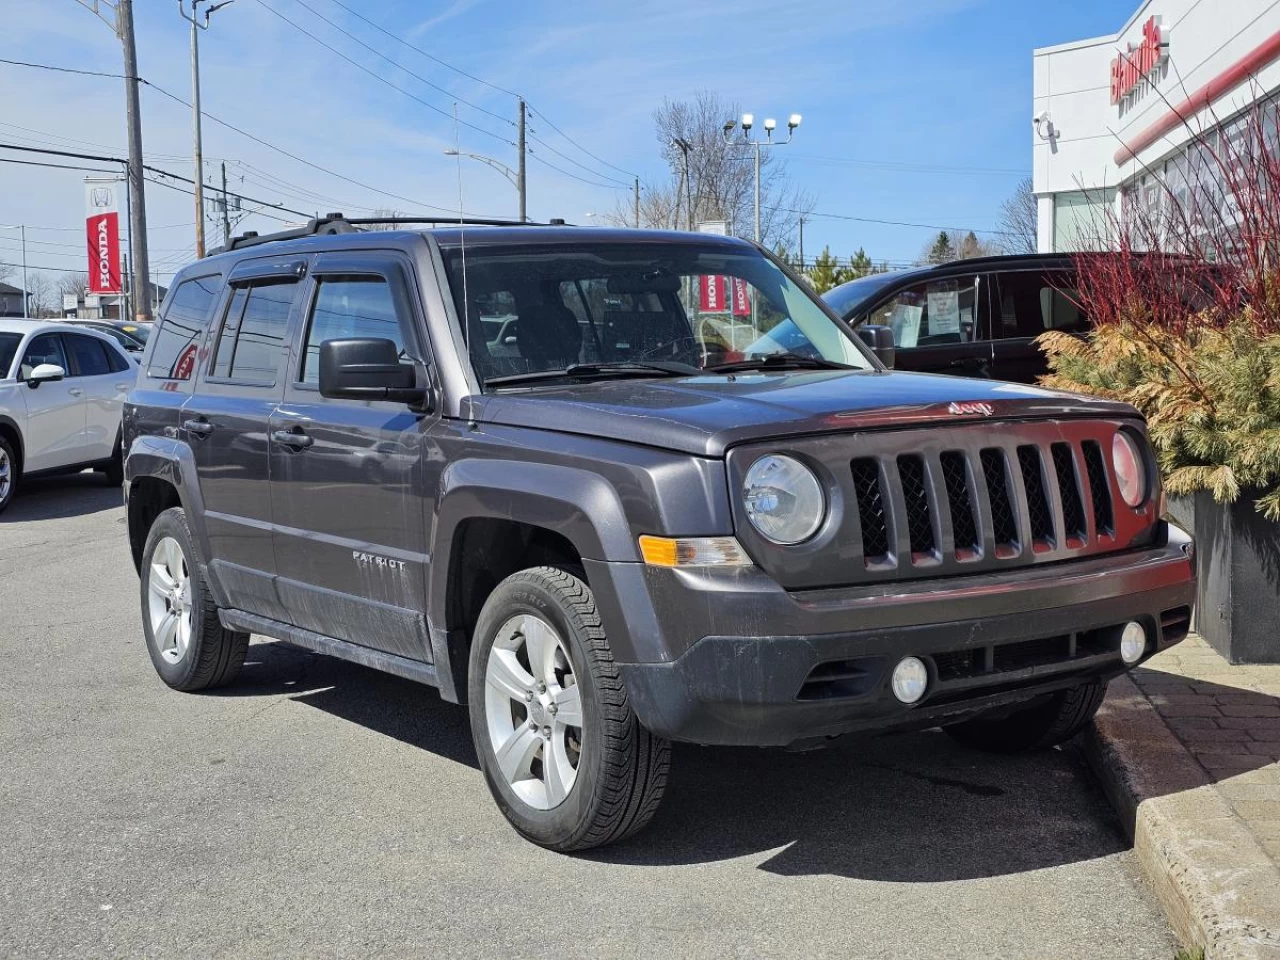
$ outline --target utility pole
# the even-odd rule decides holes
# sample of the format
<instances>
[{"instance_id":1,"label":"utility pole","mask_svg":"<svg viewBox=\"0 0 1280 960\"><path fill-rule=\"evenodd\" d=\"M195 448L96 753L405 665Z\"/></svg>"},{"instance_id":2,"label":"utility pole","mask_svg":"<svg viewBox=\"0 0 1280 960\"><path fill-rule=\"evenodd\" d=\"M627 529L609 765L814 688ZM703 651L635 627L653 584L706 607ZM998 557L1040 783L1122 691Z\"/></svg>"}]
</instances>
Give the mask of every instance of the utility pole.
<instances>
[{"instance_id":1,"label":"utility pole","mask_svg":"<svg viewBox=\"0 0 1280 960\"><path fill-rule=\"evenodd\" d=\"M518 101L518 113L519 117L518 130L518 168L517 172L519 201L519 218L521 223L527 222L526 154L526 103L521 97Z\"/></svg>"},{"instance_id":2,"label":"utility pole","mask_svg":"<svg viewBox=\"0 0 1280 960\"><path fill-rule=\"evenodd\" d=\"M196 237L196 258L203 258L206 253L203 191L203 171L198 39L199 29L209 29L211 14L235 0L224 0L205 9L203 25L198 22L199 5L209 0L190 0L191 14L187 15L182 0L177 0L180 13L191 25L190 47L192 86L194 190Z\"/></svg>"},{"instance_id":3,"label":"utility pole","mask_svg":"<svg viewBox=\"0 0 1280 960\"><path fill-rule=\"evenodd\" d=\"M684 187L686 211L687 228L691 233L694 229L694 223L695 213L693 207L691 189L691 180L689 168L689 152L692 147L688 140L679 137L671 139L672 144L681 150L683 158L683 169L682 182Z\"/></svg>"},{"instance_id":4,"label":"utility pole","mask_svg":"<svg viewBox=\"0 0 1280 960\"><path fill-rule=\"evenodd\" d=\"M29 309L28 304L29 300L28 283L27 256L25 236L25 225L20 225L21 241L22 264L23 284L23 315L24 319L29 318Z\"/></svg>"},{"instance_id":5,"label":"utility pole","mask_svg":"<svg viewBox=\"0 0 1280 960\"><path fill-rule=\"evenodd\" d=\"M223 160L223 247L229 247L232 242L232 214L230 214L230 205L227 199L227 161ZM804 220L799 221L803 224Z\"/></svg>"},{"instance_id":6,"label":"utility pole","mask_svg":"<svg viewBox=\"0 0 1280 960\"><path fill-rule=\"evenodd\" d=\"M637 175L634 179L634 227L640 228L640 180Z\"/></svg>"}]
</instances>

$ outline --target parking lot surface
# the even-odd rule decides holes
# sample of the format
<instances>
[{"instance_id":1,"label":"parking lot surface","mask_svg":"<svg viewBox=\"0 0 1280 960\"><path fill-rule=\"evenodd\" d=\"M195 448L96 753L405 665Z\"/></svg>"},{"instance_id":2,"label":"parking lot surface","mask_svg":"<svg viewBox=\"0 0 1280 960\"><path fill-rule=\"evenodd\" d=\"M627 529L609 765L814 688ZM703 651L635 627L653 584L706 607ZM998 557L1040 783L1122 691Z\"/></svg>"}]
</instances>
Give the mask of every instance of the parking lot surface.
<instances>
[{"instance_id":1,"label":"parking lot surface","mask_svg":"<svg viewBox=\"0 0 1280 960\"><path fill-rule=\"evenodd\" d=\"M573 858L546 852L520 839L502 820L475 765L465 709L442 702L432 689L275 643L255 642L238 686L209 696L172 693L156 677L145 650L119 492L88 474L32 484L0 519L0 950L4 956L681 956L1171 958L1175 946L1153 899L1140 882L1109 809L1073 749L1024 758L995 758L962 749L937 731L845 741L815 754L681 747L674 754L671 790L652 827L628 844Z\"/></svg>"}]
</instances>

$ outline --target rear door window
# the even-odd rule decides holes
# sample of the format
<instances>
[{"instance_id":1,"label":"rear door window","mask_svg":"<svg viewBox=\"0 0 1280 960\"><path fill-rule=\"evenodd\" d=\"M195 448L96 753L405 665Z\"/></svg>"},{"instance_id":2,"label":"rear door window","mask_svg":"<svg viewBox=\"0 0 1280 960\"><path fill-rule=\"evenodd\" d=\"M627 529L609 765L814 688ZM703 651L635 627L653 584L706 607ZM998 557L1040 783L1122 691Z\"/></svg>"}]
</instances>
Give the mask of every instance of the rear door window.
<instances>
[{"instance_id":1,"label":"rear door window","mask_svg":"<svg viewBox=\"0 0 1280 960\"><path fill-rule=\"evenodd\" d=\"M68 376L83 377L107 375L112 371L105 344L95 338L77 334L67 334L65 340L72 356L73 367Z\"/></svg>"},{"instance_id":2,"label":"rear door window","mask_svg":"<svg viewBox=\"0 0 1280 960\"><path fill-rule=\"evenodd\" d=\"M1047 273L1019 272L998 275L999 301L999 319L997 329L1002 338L1034 338L1050 330L1078 333L1086 332L1090 326L1089 319L1080 306L1080 298L1071 274L1060 272Z\"/></svg>"},{"instance_id":3,"label":"rear door window","mask_svg":"<svg viewBox=\"0 0 1280 960\"><path fill-rule=\"evenodd\" d=\"M155 334L147 366L147 375L151 377L178 380L190 380L195 367L196 355L207 318L221 283L221 276L213 275L185 280L174 291Z\"/></svg>"},{"instance_id":4,"label":"rear door window","mask_svg":"<svg viewBox=\"0 0 1280 960\"><path fill-rule=\"evenodd\" d=\"M275 382L284 348L290 312L298 286L295 282L276 282L237 288L229 305L218 340L210 375L215 378L224 378L248 383L271 384Z\"/></svg>"}]
</instances>

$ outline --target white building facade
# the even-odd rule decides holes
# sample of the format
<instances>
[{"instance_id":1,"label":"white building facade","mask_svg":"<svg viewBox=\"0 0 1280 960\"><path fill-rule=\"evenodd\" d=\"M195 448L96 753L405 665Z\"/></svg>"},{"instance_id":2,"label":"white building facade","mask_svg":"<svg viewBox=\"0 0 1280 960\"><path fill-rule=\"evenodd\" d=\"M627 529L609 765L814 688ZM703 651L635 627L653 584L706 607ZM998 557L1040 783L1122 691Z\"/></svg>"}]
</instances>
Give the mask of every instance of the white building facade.
<instances>
[{"instance_id":1,"label":"white building facade","mask_svg":"<svg viewBox=\"0 0 1280 960\"><path fill-rule=\"evenodd\" d=\"M1214 174L1210 155L1255 119L1254 104L1280 96L1280 0L1147 0L1115 35L1036 49L1033 55L1033 189L1038 200L1038 250L1049 253L1105 245L1104 231L1122 216L1128 204L1160 202L1163 195L1184 196L1188 183L1202 184ZM1274 126L1266 132L1274 145ZM1156 187L1156 177L1168 186ZM1267 110L1272 125L1275 111Z\"/></svg>"}]
</instances>

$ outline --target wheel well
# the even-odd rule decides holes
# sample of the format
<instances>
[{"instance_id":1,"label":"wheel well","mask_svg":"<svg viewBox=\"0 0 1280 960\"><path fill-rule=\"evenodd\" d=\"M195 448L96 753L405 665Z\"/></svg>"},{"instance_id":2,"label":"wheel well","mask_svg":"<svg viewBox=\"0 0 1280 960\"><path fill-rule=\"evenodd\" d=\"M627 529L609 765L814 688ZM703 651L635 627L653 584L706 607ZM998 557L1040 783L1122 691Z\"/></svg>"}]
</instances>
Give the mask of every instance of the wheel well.
<instances>
[{"instance_id":1,"label":"wheel well","mask_svg":"<svg viewBox=\"0 0 1280 960\"><path fill-rule=\"evenodd\" d=\"M15 426L7 422L0 422L0 435L9 441L16 457L15 472L15 478L21 478L24 453L21 435Z\"/></svg>"},{"instance_id":2,"label":"wheel well","mask_svg":"<svg viewBox=\"0 0 1280 960\"><path fill-rule=\"evenodd\" d=\"M473 631L485 602L496 586L513 573L535 566L553 566L569 569L585 580L580 553L568 538L550 529L512 520L485 518L476 518L463 522L456 531L451 556L446 607L446 627L455 643L451 643L452 667L458 692L465 700L467 656Z\"/></svg>"},{"instance_id":3,"label":"wheel well","mask_svg":"<svg viewBox=\"0 0 1280 960\"><path fill-rule=\"evenodd\" d=\"M128 531L132 556L136 569L140 570L143 549L149 532L155 520L164 510L180 505L181 501L175 487L167 481L152 477L141 477L131 484L128 502Z\"/></svg>"}]
</instances>

